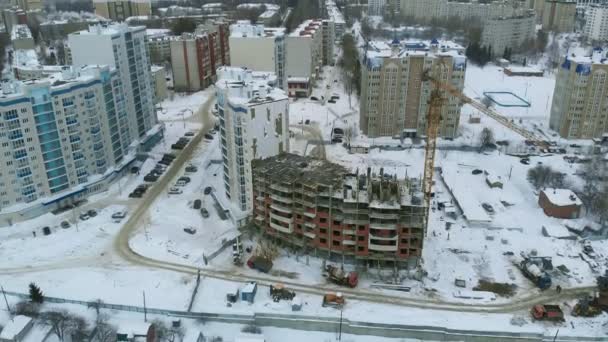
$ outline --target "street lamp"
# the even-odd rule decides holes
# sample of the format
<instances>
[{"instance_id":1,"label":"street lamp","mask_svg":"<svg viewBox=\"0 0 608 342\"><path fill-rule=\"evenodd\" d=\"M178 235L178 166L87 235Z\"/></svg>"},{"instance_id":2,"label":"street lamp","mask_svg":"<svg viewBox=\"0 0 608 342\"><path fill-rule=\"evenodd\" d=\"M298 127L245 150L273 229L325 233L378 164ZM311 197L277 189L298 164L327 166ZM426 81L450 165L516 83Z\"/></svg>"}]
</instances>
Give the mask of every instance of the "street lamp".
<instances>
[{"instance_id":1,"label":"street lamp","mask_svg":"<svg viewBox=\"0 0 608 342\"><path fill-rule=\"evenodd\" d=\"M194 115L194 114L193 110L189 108L184 108L180 113L182 117L182 123L183 121L184 130L186 127L185 116L185 112L189 111L192 114L190 115Z\"/></svg>"}]
</instances>

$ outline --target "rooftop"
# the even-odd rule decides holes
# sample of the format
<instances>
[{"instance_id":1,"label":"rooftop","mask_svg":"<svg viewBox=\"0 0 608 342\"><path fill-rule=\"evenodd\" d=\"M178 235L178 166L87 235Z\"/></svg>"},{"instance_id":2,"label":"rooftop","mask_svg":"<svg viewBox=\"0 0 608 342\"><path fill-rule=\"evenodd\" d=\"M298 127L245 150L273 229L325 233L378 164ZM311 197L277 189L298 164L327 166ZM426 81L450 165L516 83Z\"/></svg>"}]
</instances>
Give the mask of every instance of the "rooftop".
<instances>
[{"instance_id":1,"label":"rooftop","mask_svg":"<svg viewBox=\"0 0 608 342\"><path fill-rule=\"evenodd\" d=\"M370 41L366 53L368 60L374 60L386 58L404 58L410 56L445 56L460 57L462 64L467 60L464 54L464 47L452 41L439 41L435 39L431 41L410 40L402 41L395 40L391 42L387 41Z\"/></svg>"},{"instance_id":2,"label":"rooftop","mask_svg":"<svg viewBox=\"0 0 608 342\"><path fill-rule=\"evenodd\" d=\"M553 205L560 206L578 205L578 206L582 205L582 202L574 192L568 189L561 189L549 188L542 191L548 199Z\"/></svg>"},{"instance_id":3,"label":"rooftop","mask_svg":"<svg viewBox=\"0 0 608 342\"><path fill-rule=\"evenodd\" d=\"M293 37L308 36L312 37L316 32L322 25L321 21L319 20L314 20L308 19L310 20L306 20L299 25L294 31L289 34L289 36Z\"/></svg>"},{"instance_id":4,"label":"rooftop","mask_svg":"<svg viewBox=\"0 0 608 342\"><path fill-rule=\"evenodd\" d=\"M21 333L24 329L32 320L32 318L26 316L20 315L16 315L12 320L8 321L3 329L0 334L0 339L7 340L14 340L15 336Z\"/></svg>"},{"instance_id":5,"label":"rooftop","mask_svg":"<svg viewBox=\"0 0 608 342\"><path fill-rule=\"evenodd\" d=\"M99 23L101 24L90 25L87 30L78 31L69 35L115 35L124 32L143 31L147 30L145 26L130 26L125 23L112 23L108 24L104 23Z\"/></svg>"},{"instance_id":6,"label":"rooftop","mask_svg":"<svg viewBox=\"0 0 608 342\"><path fill-rule=\"evenodd\" d=\"M262 38L267 37L277 37L285 35L285 28L267 28L262 25L255 25L246 20L241 21L237 21L237 23L230 26L231 37L240 38L253 38L258 37Z\"/></svg>"},{"instance_id":7,"label":"rooftop","mask_svg":"<svg viewBox=\"0 0 608 342\"><path fill-rule=\"evenodd\" d=\"M26 38L32 39L32 34L30 30L27 25L15 25L12 27L11 36L11 40L22 39L28 39Z\"/></svg>"},{"instance_id":8,"label":"rooftop","mask_svg":"<svg viewBox=\"0 0 608 342\"><path fill-rule=\"evenodd\" d=\"M276 75L271 72L258 72L240 67L220 67L217 72L219 80L215 83L217 88L226 90L228 94L227 96L230 103L234 105L256 105L264 102L271 101L285 100L288 98L286 94L283 90L273 87L276 83Z\"/></svg>"}]
</instances>

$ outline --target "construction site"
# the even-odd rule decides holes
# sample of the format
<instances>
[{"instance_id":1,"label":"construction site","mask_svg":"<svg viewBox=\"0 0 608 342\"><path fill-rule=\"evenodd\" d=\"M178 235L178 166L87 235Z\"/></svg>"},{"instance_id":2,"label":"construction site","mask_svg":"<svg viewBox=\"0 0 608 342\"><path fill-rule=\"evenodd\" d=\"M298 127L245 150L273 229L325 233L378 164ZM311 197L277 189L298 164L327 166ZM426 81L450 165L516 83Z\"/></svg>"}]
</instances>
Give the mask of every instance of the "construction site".
<instances>
[{"instance_id":1,"label":"construction site","mask_svg":"<svg viewBox=\"0 0 608 342\"><path fill-rule=\"evenodd\" d=\"M341 166L330 162L291 154L283 154L278 156L256 161L253 165L254 223L265 235L278 242L292 246L303 252L335 261L380 267L390 267L394 266L410 268L416 266L421 255L424 230L424 207L418 179L400 178L395 174L389 175L381 168L377 173L369 168L364 172L351 173Z\"/></svg>"}]
</instances>

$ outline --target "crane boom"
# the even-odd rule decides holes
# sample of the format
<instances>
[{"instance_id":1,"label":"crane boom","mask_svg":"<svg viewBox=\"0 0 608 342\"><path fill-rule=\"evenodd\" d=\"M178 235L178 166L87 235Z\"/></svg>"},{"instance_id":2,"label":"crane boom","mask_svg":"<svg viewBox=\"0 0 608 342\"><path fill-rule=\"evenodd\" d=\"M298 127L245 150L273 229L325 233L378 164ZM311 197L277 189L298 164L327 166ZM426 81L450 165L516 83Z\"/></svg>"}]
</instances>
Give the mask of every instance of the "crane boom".
<instances>
[{"instance_id":1,"label":"crane boom","mask_svg":"<svg viewBox=\"0 0 608 342\"><path fill-rule=\"evenodd\" d=\"M423 218L424 234L426 237L429 214L430 202L432 191L435 155L437 138L439 134L439 130L443 101L443 99L438 88L432 91L429 101L427 120L426 134L427 140L425 148L425 158L423 182L424 206L425 212Z\"/></svg>"},{"instance_id":2,"label":"crane boom","mask_svg":"<svg viewBox=\"0 0 608 342\"><path fill-rule=\"evenodd\" d=\"M536 145L542 147L546 147L547 143L544 141L539 139L531 132L522 127L515 124L506 117L467 96L459 89L449 84L440 81L427 74L426 78L434 84L438 88L444 90L453 96L459 98L462 103L469 104L481 112L495 120L507 128L518 134L527 140L532 142Z\"/></svg>"}]
</instances>

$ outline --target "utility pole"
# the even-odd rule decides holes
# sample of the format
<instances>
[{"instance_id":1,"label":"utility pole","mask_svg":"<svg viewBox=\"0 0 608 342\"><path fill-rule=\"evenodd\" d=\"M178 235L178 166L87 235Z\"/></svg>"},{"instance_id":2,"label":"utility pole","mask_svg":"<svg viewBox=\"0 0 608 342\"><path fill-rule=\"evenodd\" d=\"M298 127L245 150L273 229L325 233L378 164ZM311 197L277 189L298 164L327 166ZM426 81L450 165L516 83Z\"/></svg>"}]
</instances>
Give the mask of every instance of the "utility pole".
<instances>
[{"instance_id":1,"label":"utility pole","mask_svg":"<svg viewBox=\"0 0 608 342\"><path fill-rule=\"evenodd\" d=\"M0 286L0 290L2 291L5 302L7 309L10 315L11 311L11 310L8 302L6 296L5 292L2 286Z\"/></svg>"},{"instance_id":2,"label":"utility pole","mask_svg":"<svg viewBox=\"0 0 608 342\"><path fill-rule=\"evenodd\" d=\"M143 295L144 314L144 321L147 322L147 311L146 306L145 291L142 291Z\"/></svg>"},{"instance_id":3,"label":"utility pole","mask_svg":"<svg viewBox=\"0 0 608 342\"><path fill-rule=\"evenodd\" d=\"M339 329L339 333L338 340L341 341L342 328L343 316L343 310L341 307L340 312L340 316Z\"/></svg>"},{"instance_id":4,"label":"utility pole","mask_svg":"<svg viewBox=\"0 0 608 342\"><path fill-rule=\"evenodd\" d=\"M558 336L559 330L559 328L558 328L555 335L553 339L553 342L555 342Z\"/></svg>"}]
</instances>

